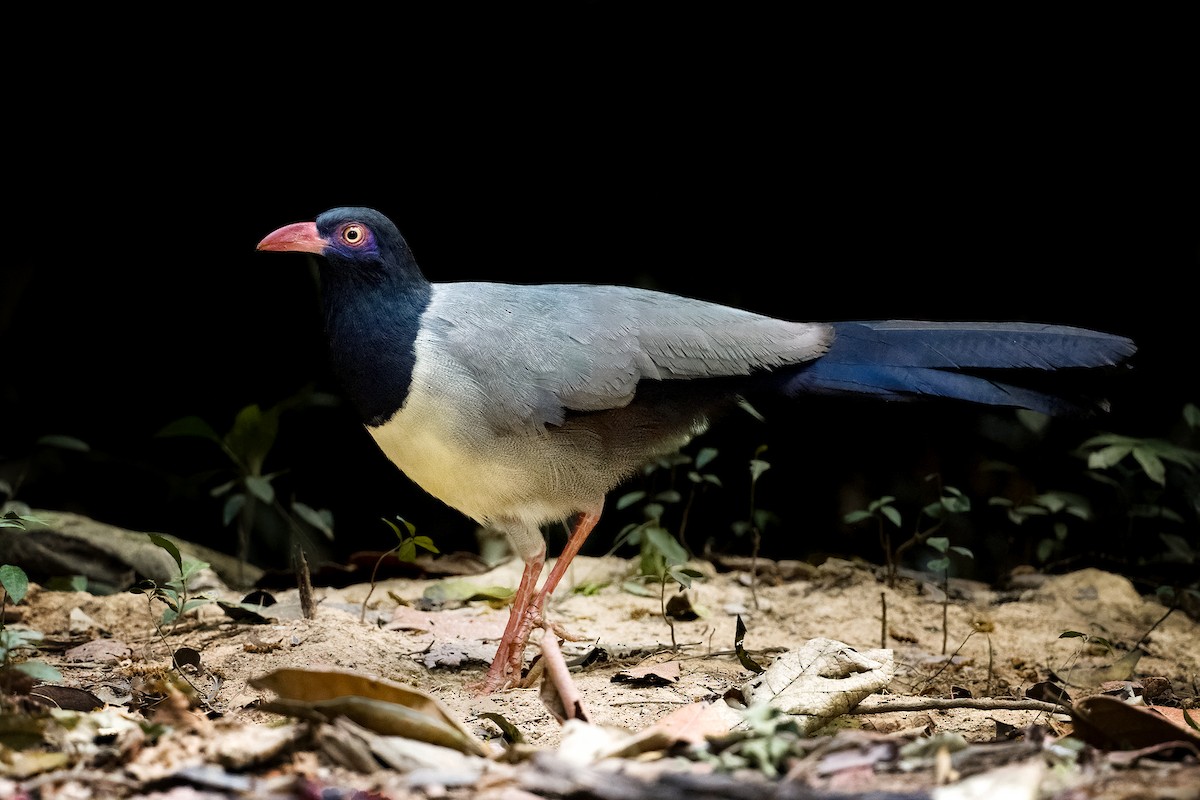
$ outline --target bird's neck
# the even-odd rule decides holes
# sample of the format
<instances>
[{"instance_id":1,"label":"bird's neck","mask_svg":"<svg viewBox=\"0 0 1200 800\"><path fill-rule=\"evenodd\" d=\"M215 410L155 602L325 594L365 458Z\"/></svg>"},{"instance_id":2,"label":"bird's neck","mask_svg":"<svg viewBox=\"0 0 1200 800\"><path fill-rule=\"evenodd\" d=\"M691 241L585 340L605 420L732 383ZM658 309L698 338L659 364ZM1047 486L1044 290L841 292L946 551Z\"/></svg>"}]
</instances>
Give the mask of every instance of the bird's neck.
<instances>
[{"instance_id":1,"label":"bird's neck","mask_svg":"<svg viewBox=\"0 0 1200 800\"><path fill-rule=\"evenodd\" d=\"M432 287L425 281L351 283L332 276L323 285L326 330L335 374L343 390L365 424L375 426L384 423L404 404L411 382L415 357L415 343L422 315L429 302Z\"/></svg>"}]
</instances>

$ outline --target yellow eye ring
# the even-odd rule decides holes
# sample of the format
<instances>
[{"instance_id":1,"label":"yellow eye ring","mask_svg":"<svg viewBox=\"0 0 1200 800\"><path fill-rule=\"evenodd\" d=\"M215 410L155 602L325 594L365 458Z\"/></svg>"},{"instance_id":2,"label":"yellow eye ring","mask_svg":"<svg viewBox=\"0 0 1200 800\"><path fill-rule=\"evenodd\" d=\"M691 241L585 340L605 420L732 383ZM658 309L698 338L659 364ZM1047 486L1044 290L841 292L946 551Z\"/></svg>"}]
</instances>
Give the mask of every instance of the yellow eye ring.
<instances>
[{"instance_id":1,"label":"yellow eye ring","mask_svg":"<svg viewBox=\"0 0 1200 800\"><path fill-rule=\"evenodd\" d=\"M359 223L349 223L342 228L340 236L341 240L346 244L350 246L355 247L362 245L367 239L367 231L365 226Z\"/></svg>"}]
</instances>

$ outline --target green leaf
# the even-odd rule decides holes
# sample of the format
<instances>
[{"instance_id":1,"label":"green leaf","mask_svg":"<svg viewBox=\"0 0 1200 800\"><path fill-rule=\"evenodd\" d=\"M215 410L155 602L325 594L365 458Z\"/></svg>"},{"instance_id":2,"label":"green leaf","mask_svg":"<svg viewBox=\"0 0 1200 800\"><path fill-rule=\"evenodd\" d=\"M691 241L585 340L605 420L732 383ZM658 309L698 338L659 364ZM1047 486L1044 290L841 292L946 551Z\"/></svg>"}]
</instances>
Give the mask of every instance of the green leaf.
<instances>
[{"instance_id":1,"label":"green leaf","mask_svg":"<svg viewBox=\"0 0 1200 800\"><path fill-rule=\"evenodd\" d=\"M668 567L668 572L669 576L685 589L690 587L692 582L692 572L681 569L676 566Z\"/></svg>"},{"instance_id":2,"label":"green leaf","mask_svg":"<svg viewBox=\"0 0 1200 800\"><path fill-rule=\"evenodd\" d=\"M712 484L718 487L722 487L723 485L719 477L714 474L707 473L702 476L705 482Z\"/></svg>"},{"instance_id":3,"label":"green leaf","mask_svg":"<svg viewBox=\"0 0 1200 800\"><path fill-rule=\"evenodd\" d=\"M152 533L147 533L152 543L164 550L170 555L175 562L178 569L182 574L182 558L180 552L175 544L168 539L158 534Z\"/></svg>"},{"instance_id":4,"label":"green leaf","mask_svg":"<svg viewBox=\"0 0 1200 800\"><path fill-rule=\"evenodd\" d=\"M207 439L221 445L221 438L211 426L204 420L196 416L188 416L167 424L154 435L160 437L174 437L189 436Z\"/></svg>"},{"instance_id":5,"label":"green leaf","mask_svg":"<svg viewBox=\"0 0 1200 800\"><path fill-rule=\"evenodd\" d=\"M974 559L974 555L972 551L965 547L955 545L950 547L950 550L967 558Z\"/></svg>"},{"instance_id":6,"label":"green leaf","mask_svg":"<svg viewBox=\"0 0 1200 800\"><path fill-rule=\"evenodd\" d=\"M417 536L412 539L413 544L426 550L427 551L435 554L440 552L430 537L426 536Z\"/></svg>"},{"instance_id":7,"label":"green leaf","mask_svg":"<svg viewBox=\"0 0 1200 800\"><path fill-rule=\"evenodd\" d=\"M1039 540L1036 549L1036 557L1039 563L1045 563L1053 554L1056 547L1056 542L1052 539L1047 538Z\"/></svg>"},{"instance_id":8,"label":"green leaf","mask_svg":"<svg viewBox=\"0 0 1200 800\"><path fill-rule=\"evenodd\" d=\"M278 432L279 418L279 411L277 407L264 412L256 403L245 407L236 415L233 426L225 438L225 444L247 467L253 476L261 473L266 456L274 444Z\"/></svg>"},{"instance_id":9,"label":"green leaf","mask_svg":"<svg viewBox=\"0 0 1200 800\"><path fill-rule=\"evenodd\" d=\"M945 491L950 492L940 500L946 510L952 513L968 513L971 508L970 499L962 494L960 491L952 487L946 487Z\"/></svg>"},{"instance_id":10,"label":"green leaf","mask_svg":"<svg viewBox=\"0 0 1200 800\"><path fill-rule=\"evenodd\" d=\"M1195 429L1200 428L1200 406L1189 403L1183 408L1183 417L1186 423L1190 428Z\"/></svg>"},{"instance_id":11,"label":"green leaf","mask_svg":"<svg viewBox=\"0 0 1200 800\"><path fill-rule=\"evenodd\" d=\"M37 660L31 660L15 665L16 669L30 676L39 681L46 683L61 683L64 679L62 673L50 665Z\"/></svg>"},{"instance_id":12,"label":"green leaf","mask_svg":"<svg viewBox=\"0 0 1200 800\"><path fill-rule=\"evenodd\" d=\"M38 445L55 447L60 449L69 450L80 452L90 452L90 446L81 440L74 437L62 435L47 435L40 437L37 441Z\"/></svg>"},{"instance_id":13,"label":"green leaf","mask_svg":"<svg viewBox=\"0 0 1200 800\"><path fill-rule=\"evenodd\" d=\"M899 528L902 524L902 520L900 512L893 506L888 505L881 507L880 512L895 526Z\"/></svg>"},{"instance_id":14,"label":"green leaf","mask_svg":"<svg viewBox=\"0 0 1200 800\"><path fill-rule=\"evenodd\" d=\"M1068 630L1070 631L1065 631L1059 635L1059 639L1068 638L1088 638L1088 635L1084 633L1072 630Z\"/></svg>"},{"instance_id":15,"label":"green leaf","mask_svg":"<svg viewBox=\"0 0 1200 800\"><path fill-rule=\"evenodd\" d=\"M248 490L258 499L268 505L274 503L275 493L274 488L269 478L256 475L250 475L245 477L245 484Z\"/></svg>"},{"instance_id":16,"label":"green leaf","mask_svg":"<svg viewBox=\"0 0 1200 800\"><path fill-rule=\"evenodd\" d=\"M949 539L946 537L930 537L925 541L929 546L941 553L946 553L949 546Z\"/></svg>"},{"instance_id":17,"label":"green leaf","mask_svg":"<svg viewBox=\"0 0 1200 800\"><path fill-rule=\"evenodd\" d=\"M1166 474L1165 466L1160 458L1148 448L1142 447L1135 447L1132 451L1132 455L1150 479L1156 483L1165 487L1166 483Z\"/></svg>"},{"instance_id":18,"label":"green leaf","mask_svg":"<svg viewBox=\"0 0 1200 800\"><path fill-rule=\"evenodd\" d=\"M404 526L407 532L407 537L415 535L416 525L397 515L397 520ZM381 520L390 527L399 540L406 538L405 534L401 534L400 528L396 524L385 518Z\"/></svg>"},{"instance_id":19,"label":"green leaf","mask_svg":"<svg viewBox=\"0 0 1200 800\"><path fill-rule=\"evenodd\" d=\"M629 580L622 583L622 588L625 592L639 596L648 597L659 597L659 591L648 587L639 581L635 580Z\"/></svg>"},{"instance_id":20,"label":"green leaf","mask_svg":"<svg viewBox=\"0 0 1200 800\"><path fill-rule=\"evenodd\" d=\"M750 469L752 478L752 482L757 482L761 475L770 468L770 464L764 460L755 458L750 460Z\"/></svg>"},{"instance_id":21,"label":"green leaf","mask_svg":"<svg viewBox=\"0 0 1200 800\"><path fill-rule=\"evenodd\" d=\"M242 492L229 496L224 505L222 517L224 526L229 526L232 521L238 517L245 505L245 496Z\"/></svg>"},{"instance_id":22,"label":"green leaf","mask_svg":"<svg viewBox=\"0 0 1200 800\"><path fill-rule=\"evenodd\" d=\"M846 524L853 524L871 518L873 516L870 512L860 509L848 513L844 515L843 520Z\"/></svg>"},{"instance_id":23,"label":"green leaf","mask_svg":"<svg viewBox=\"0 0 1200 800\"><path fill-rule=\"evenodd\" d=\"M1092 452L1088 457L1088 468L1093 469L1101 469L1108 468L1117 464L1133 451L1133 446L1129 444L1117 444Z\"/></svg>"},{"instance_id":24,"label":"green leaf","mask_svg":"<svg viewBox=\"0 0 1200 800\"><path fill-rule=\"evenodd\" d=\"M666 490L655 495L655 500L665 503L677 503L682 499L682 495L677 490Z\"/></svg>"},{"instance_id":25,"label":"green leaf","mask_svg":"<svg viewBox=\"0 0 1200 800\"><path fill-rule=\"evenodd\" d=\"M646 529L646 534L649 542L664 558L671 565L678 565L687 562L687 553L680 543L664 529L656 527Z\"/></svg>"},{"instance_id":26,"label":"green leaf","mask_svg":"<svg viewBox=\"0 0 1200 800\"><path fill-rule=\"evenodd\" d=\"M415 561L416 553L416 545L412 539L407 539L399 543L395 550L397 558L403 562L410 563Z\"/></svg>"},{"instance_id":27,"label":"green leaf","mask_svg":"<svg viewBox=\"0 0 1200 800\"><path fill-rule=\"evenodd\" d=\"M185 583L197 574L211 566L208 562L189 557L183 557L180 573L181 579Z\"/></svg>"},{"instance_id":28,"label":"green leaf","mask_svg":"<svg viewBox=\"0 0 1200 800\"><path fill-rule=\"evenodd\" d=\"M0 584L14 604L19 604L27 594L29 581L26 573L18 566L5 564L0 567Z\"/></svg>"},{"instance_id":29,"label":"green leaf","mask_svg":"<svg viewBox=\"0 0 1200 800\"><path fill-rule=\"evenodd\" d=\"M719 454L716 448L707 447L701 449L697 454L695 460L695 468L702 469L714 459Z\"/></svg>"},{"instance_id":30,"label":"green leaf","mask_svg":"<svg viewBox=\"0 0 1200 800\"><path fill-rule=\"evenodd\" d=\"M617 500L616 507L619 510L625 509L646 497L647 493L641 490L637 490L626 493Z\"/></svg>"},{"instance_id":31,"label":"green leaf","mask_svg":"<svg viewBox=\"0 0 1200 800\"><path fill-rule=\"evenodd\" d=\"M301 502L295 500L291 506L292 510L300 519L320 532L329 540L333 540L334 536L331 523L331 515L327 512L320 512Z\"/></svg>"},{"instance_id":32,"label":"green leaf","mask_svg":"<svg viewBox=\"0 0 1200 800\"><path fill-rule=\"evenodd\" d=\"M948 557L941 557L941 558L930 560L927 565L927 569L931 571L940 572L944 571L950 566L950 561Z\"/></svg>"}]
</instances>

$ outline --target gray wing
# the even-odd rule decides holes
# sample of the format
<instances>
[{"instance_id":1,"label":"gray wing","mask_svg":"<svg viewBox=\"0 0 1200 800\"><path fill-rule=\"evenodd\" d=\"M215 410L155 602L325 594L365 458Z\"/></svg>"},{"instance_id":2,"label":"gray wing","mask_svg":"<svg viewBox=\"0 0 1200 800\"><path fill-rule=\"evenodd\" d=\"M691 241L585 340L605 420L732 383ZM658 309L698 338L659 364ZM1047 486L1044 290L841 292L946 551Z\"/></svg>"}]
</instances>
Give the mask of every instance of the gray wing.
<instances>
[{"instance_id":1,"label":"gray wing","mask_svg":"<svg viewBox=\"0 0 1200 800\"><path fill-rule=\"evenodd\" d=\"M668 380L747 375L754 371L809 361L826 351L832 338L831 325L787 322L712 303L629 287L577 285L524 286L490 283L437 283L422 322L423 336L434 337L437 350L447 356L484 401L478 410L496 430L528 430L562 422L567 411L596 411L629 405L641 379Z\"/></svg>"}]
</instances>

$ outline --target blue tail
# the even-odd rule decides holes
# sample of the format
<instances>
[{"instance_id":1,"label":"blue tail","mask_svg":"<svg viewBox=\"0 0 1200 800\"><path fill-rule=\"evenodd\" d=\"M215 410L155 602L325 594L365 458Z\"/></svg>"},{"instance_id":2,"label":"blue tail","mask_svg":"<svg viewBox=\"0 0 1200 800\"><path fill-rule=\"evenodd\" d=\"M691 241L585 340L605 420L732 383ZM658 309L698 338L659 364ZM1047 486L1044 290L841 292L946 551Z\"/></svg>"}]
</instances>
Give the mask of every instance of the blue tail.
<instances>
[{"instance_id":1,"label":"blue tail","mask_svg":"<svg viewBox=\"0 0 1200 800\"><path fill-rule=\"evenodd\" d=\"M834 342L828 352L789 377L784 387L785 393L795 395L806 393L868 395L900 401L935 396L989 405L1024 408L1050 414L1076 413L1106 406L1071 385L1076 369L1119 365L1134 354L1136 347L1130 339L1073 327L1023 323L955 323L895 321L836 322Z\"/></svg>"}]
</instances>

